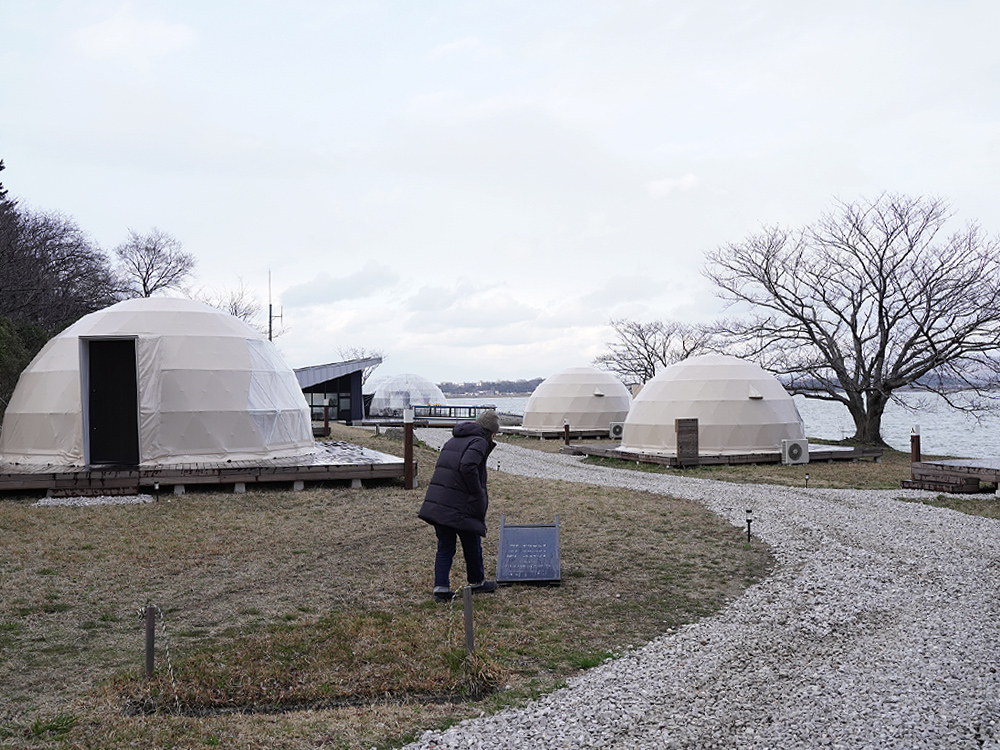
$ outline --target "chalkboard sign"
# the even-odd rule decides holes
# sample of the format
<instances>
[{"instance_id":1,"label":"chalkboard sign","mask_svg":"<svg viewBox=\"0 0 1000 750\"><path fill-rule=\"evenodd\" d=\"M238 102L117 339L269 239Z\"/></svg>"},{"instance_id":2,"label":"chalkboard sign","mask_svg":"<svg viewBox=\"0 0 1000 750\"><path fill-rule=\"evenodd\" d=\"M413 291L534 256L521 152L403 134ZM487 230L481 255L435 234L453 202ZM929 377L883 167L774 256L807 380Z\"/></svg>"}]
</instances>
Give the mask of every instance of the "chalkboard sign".
<instances>
[{"instance_id":1,"label":"chalkboard sign","mask_svg":"<svg viewBox=\"0 0 1000 750\"><path fill-rule=\"evenodd\" d=\"M499 535L499 550L497 568L497 582L505 584L520 583L545 583L558 585L560 581L559 538L559 520L557 515L553 524L540 524L506 525L505 516L501 516L501 525Z\"/></svg>"}]
</instances>

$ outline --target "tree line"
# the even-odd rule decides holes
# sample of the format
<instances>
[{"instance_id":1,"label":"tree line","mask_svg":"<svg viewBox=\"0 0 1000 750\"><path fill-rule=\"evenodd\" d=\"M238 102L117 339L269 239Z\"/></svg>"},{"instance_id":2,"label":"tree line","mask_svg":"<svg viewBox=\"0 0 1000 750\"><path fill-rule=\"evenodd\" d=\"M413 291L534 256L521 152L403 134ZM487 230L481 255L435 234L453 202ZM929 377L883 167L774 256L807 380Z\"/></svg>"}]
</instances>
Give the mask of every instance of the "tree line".
<instances>
[{"instance_id":1,"label":"tree line","mask_svg":"<svg viewBox=\"0 0 1000 750\"><path fill-rule=\"evenodd\" d=\"M908 390L938 394L953 408L976 415L997 407L992 395L1000 381L1000 245L973 222L948 232L953 213L945 200L885 193L873 199L838 201L815 222L798 228L770 226L707 254L703 271L733 314L706 325L690 325L668 320L610 320L614 338L593 364L617 373L628 384L645 383L665 367L691 356L709 353L730 354L754 361L779 378L790 393L844 404L855 423L855 441L885 446L880 427L886 406Z\"/></svg>"},{"instance_id":2,"label":"tree line","mask_svg":"<svg viewBox=\"0 0 1000 750\"><path fill-rule=\"evenodd\" d=\"M466 382L462 383L444 382L437 385L445 395L474 394L508 395L531 393L544 380L540 378L529 379Z\"/></svg>"}]
</instances>

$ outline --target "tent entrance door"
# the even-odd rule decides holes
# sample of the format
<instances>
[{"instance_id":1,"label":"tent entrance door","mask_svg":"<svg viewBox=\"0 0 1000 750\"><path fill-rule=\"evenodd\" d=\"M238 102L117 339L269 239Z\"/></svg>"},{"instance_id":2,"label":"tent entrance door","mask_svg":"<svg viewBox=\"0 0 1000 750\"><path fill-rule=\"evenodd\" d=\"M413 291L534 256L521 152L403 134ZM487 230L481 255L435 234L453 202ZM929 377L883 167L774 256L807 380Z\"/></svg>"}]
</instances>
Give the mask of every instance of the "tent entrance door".
<instances>
[{"instance_id":1,"label":"tent entrance door","mask_svg":"<svg viewBox=\"0 0 1000 750\"><path fill-rule=\"evenodd\" d=\"M135 339L88 340L88 421L89 464L94 465L136 466L139 462L138 418L138 400Z\"/></svg>"}]
</instances>

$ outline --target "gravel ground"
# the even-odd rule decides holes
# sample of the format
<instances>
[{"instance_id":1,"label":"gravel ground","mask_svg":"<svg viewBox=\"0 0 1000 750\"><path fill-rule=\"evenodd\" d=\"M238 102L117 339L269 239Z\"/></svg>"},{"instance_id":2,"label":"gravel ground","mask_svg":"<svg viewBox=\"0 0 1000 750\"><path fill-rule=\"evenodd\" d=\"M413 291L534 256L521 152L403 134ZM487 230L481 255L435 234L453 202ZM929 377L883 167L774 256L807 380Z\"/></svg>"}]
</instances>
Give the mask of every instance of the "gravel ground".
<instances>
[{"instance_id":1,"label":"gravel ground","mask_svg":"<svg viewBox=\"0 0 1000 750\"><path fill-rule=\"evenodd\" d=\"M773 547L778 563L773 575L713 617L685 627L589 671L563 688L524 707L464 722L444 732L427 732L408 748L724 748L788 750L792 748L1000 749L1000 590L1000 525L995 521L896 499L927 494L915 491L851 491L734 484L582 465L580 458L499 444L490 459L490 467L517 474L631 488L695 500L743 528L746 508L753 508L753 533ZM448 430L417 430L421 440L438 448L448 436Z\"/></svg>"}]
</instances>

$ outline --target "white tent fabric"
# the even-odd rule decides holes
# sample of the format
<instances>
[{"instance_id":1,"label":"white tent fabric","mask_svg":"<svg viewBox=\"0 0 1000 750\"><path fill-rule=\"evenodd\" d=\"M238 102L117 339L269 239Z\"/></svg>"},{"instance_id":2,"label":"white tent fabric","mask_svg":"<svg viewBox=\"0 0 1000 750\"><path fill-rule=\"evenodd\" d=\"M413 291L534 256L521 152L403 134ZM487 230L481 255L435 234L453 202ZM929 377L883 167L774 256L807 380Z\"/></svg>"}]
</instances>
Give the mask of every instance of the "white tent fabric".
<instances>
[{"instance_id":1,"label":"white tent fabric","mask_svg":"<svg viewBox=\"0 0 1000 750\"><path fill-rule=\"evenodd\" d=\"M677 455L675 419L698 418L699 453L706 455L722 455L780 451L782 439L802 439L804 435L803 423L793 400L777 379L755 364L731 356L707 355L681 361L667 368L647 383L636 397L624 426L621 450L662 455Z\"/></svg>"},{"instance_id":2,"label":"white tent fabric","mask_svg":"<svg viewBox=\"0 0 1000 750\"><path fill-rule=\"evenodd\" d=\"M88 455L84 431L84 380L80 373L87 341L106 339L134 339L137 375L140 466L269 458L307 454L314 450L309 411L294 374L271 343L239 319L193 300L158 297L125 301L84 317L48 342L22 374L5 415L0 440L0 457L6 462L84 466Z\"/></svg>"},{"instance_id":3,"label":"white tent fabric","mask_svg":"<svg viewBox=\"0 0 1000 750\"><path fill-rule=\"evenodd\" d=\"M370 410L371 416L383 416L400 415L403 409L416 405L443 405L447 403L446 398L438 386L423 377L413 374L402 374L387 378L379 383L373 394Z\"/></svg>"},{"instance_id":4,"label":"white tent fabric","mask_svg":"<svg viewBox=\"0 0 1000 750\"><path fill-rule=\"evenodd\" d=\"M528 430L562 430L567 420L572 430L608 430L611 422L623 422L628 414L632 400L629 390L612 373L589 367L573 367L552 375L536 387L526 405L521 428Z\"/></svg>"}]
</instances>

